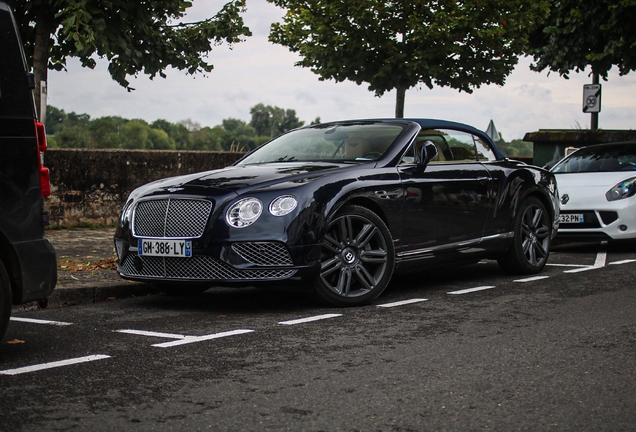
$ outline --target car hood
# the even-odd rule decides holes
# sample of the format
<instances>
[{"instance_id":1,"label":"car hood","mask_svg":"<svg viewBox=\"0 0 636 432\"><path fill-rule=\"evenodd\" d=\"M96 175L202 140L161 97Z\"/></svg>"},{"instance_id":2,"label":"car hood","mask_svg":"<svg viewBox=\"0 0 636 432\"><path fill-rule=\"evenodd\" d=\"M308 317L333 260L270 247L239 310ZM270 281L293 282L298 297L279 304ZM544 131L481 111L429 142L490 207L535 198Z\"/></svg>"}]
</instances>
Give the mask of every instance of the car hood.
<instances>
[{"instance_id":1,"label":"car hood","mask_svg":"<svg viewBox=\"0 0 636 432\"><path fill-rule=\"evenodd\" d=\"M631 178L636 177L636 171L628 172L602 172L555 174L557 182L559 193L562 199L561 210L577 209L599 209L614 205L606 200L605 195L610 189L622 181ZM567 194L567 205L563 204L563 198Z\"/></svg>"},{"instance_id":2,"label":"car hood","mask_svg":"<svg viewBox=\"0 0 636 432\"><path fill-rule=\"evenodd\" d=\"M175 193L213 196L234 193L238 194L257 189L270 187L283 184L289 187L297 186L323 176L325 172L346 167L351 165L345 164L306 162L296 162L294 163L277 163L241 166L232 166L221 169L162 179L142 186L135 191L136 196L144 196Z\"/></svg>"}]
</instances>

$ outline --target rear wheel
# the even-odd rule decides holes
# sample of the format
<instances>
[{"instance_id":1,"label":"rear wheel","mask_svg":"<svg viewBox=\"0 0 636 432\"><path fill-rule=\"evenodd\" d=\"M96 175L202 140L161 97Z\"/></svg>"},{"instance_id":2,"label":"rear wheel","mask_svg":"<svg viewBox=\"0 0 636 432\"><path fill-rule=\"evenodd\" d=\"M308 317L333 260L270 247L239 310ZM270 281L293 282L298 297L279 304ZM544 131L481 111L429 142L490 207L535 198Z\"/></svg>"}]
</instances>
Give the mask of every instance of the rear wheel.
<instances>
[{"instance_id":1,"label":"rear wheel","mask_svg":"<svg viewBox=\"0 0 636 432\"><path fill-rule=\"evenodd\" d=\"M499 265L507 272L519 274L534 274L540 272L546 264L549 254L551 242L551 223L548 212L542 202L536 198L530 197L522 203L514 220L514 238L511 246L504 256L498 259Z\"/></svg>"},{"instance_id":2,"label":"rear wheel","mask_svg":"<svg viewBox=\"0 0 636 432\"><path fill-rule=\"evenodd\" d=\"M334 305L341 306L355 306L368 303L379 296L387 286L392 276L395 261L393 243L389 230L381 218L366 208L354 205L344 207L329 223L323 240L320 276L315 284L316 292L321 298Z\"/></svg>"},{"instance_id":3,"label":"rear wheel","mask_svg":"<svg viewBox=\"0 0 636 432\"><path fill-rule=\"evenodd\" d=\"M10 316L12 303L11 286L9 278L4 265L0 260L0 340L3 338L7 328Z\"/></svg>"}]
</instances>

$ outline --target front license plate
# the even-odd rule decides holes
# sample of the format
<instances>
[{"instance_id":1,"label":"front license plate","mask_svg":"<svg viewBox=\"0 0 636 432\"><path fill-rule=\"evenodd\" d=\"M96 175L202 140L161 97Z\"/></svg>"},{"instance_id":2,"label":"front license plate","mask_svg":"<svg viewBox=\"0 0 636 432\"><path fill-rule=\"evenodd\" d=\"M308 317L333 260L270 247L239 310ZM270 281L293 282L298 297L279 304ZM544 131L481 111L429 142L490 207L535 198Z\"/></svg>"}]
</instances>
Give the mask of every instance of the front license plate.
<instances>
[{"instance_id":1,"label":"front license plate","mask_svg":"<svg viewBox=\"0 0 636 432\"><path fill-rule=\"evenodd\" d=\"M560 223L584 223L584 215L582 214L560 214Z\"/></svg>"},{"instance_id":2,"label":"front license plate","mask_svg":"<svg viewBox=\"0 0 636 432\"><path fill-rule=\"evenodd\" d=\"M185 257L187 258L192 256L192 240L169 240L147 239L138 239L138 254L146 256L178 257Z\"/></svg>"}]
</instances>

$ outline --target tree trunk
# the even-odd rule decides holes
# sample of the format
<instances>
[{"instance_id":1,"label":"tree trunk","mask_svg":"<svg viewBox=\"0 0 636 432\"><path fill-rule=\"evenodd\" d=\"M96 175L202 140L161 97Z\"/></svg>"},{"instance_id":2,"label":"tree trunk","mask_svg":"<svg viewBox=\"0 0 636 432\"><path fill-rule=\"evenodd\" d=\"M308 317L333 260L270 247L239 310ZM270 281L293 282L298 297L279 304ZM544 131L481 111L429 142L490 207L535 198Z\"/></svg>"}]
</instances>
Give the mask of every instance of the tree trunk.
<instances>
[{"instance_id":1,"label":"tree trunk","mask_svg":"<svg viewBox=\"0 0 636 432\"><path fill-rule=\"evenodd\" d=\"M36 14L35 37L33 60L33 68L35 79L34 100L35 98L36 113L39 119L43 119L45 113L40 112L40 105L41 97L40 90L42 81L46 83L48 78L48 63L51 45L51 34L54 30L54 15L43 10Z\"/></svg>"},{"instance_id":2,"label":"tree trunk","mask_svg":"<svg viewBox=\"0 0 636 432\"><path fill-rule=\"evenodd\" d=\"M396 90L396 96L395 117L398 118L403 118L404 116L404 112L405 96L406 88L404 87L397 87Z\"/></svg>"}]
</instances>

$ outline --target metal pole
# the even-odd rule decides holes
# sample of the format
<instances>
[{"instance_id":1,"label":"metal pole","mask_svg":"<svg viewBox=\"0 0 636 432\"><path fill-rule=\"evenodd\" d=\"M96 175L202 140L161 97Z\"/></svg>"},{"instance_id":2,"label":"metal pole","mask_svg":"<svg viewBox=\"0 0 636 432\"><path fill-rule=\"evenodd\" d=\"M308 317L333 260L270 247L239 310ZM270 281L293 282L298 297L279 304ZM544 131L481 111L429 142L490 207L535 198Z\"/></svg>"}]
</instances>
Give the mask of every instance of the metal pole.
<instances>
[{"instance_id":1,"label":"metal pole","mask_svg":"<svg viewBox=\"0 0 636 432\"><path fill-rule=\"evenodd\" d=\"M592 112L591 115L591 130L594 131L598 130L598 112ZM593 73L593 84L599 84L599 74L595 73Z\"/></svg>"}]
</instances>

